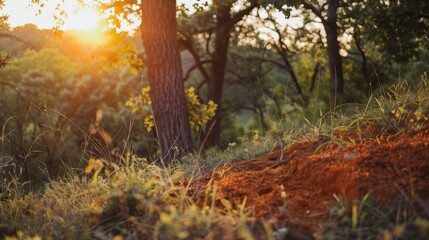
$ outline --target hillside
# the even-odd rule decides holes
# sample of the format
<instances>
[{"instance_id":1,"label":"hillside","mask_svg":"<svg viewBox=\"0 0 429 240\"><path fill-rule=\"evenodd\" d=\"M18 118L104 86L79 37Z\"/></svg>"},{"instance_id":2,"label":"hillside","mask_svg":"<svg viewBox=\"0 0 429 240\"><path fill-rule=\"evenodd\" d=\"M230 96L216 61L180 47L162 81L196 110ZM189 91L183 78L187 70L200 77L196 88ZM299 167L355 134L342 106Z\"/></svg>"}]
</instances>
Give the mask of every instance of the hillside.
<instances>
[{"instance_id":1,"label":"hillside","mask_svg":"<svg viewBox=\"0 0 429 240\"><path fill-rule=\"evenodd\" d=\"M364 198L369 192L381 206L398 206L406 198L427 216L429 203L429 126L426 122L425 129L414 135L396 135L378 134L375 129L368 130L363 137L359 138L355 132L345 131L334 132L333 139L323 137L308 141L298 142L284 149L277 149L270 154L254 160L235 163L219 169L211 176L199 179L191 184L192 188L191 194L203 199L208 186L212 188L216 186L221 196L238 205L244 202L252 215L258 218L267 218L270 222L274 222L278 229L285 227L292 226L292 230L296 228L303 234L291 238L294 239L311 239L311 235L319 236L324 231L329 231L329 221L336 217L329 210L335 199L347 202ZM359 219L357 225L369 225L369 223ZM338 144L334 139L340 139L350 144Z\"/></svg>"},{"instance_id":2,"label":"hillside","mask_svg":"<svg viewBox=\"0 0 429 240\"><path fill-rule=\"evenodd\" d=\"M406 82L392 87L383 97L371 98L366 105L354 108L354 113L348 115L340 108L317 121L318 125L304 124L277 132L267 132L264 138L252 138L238 145L231 143L229 148L224 150L211 149L176 160L175 164L166 167L156 162L128 153L117 163L102 158L90 159L85 169L74 169L64 165L65 177L53 179L45 183L41 191L28 191L29 182L21 181L20 176L25 169L13 164L4 164L0 195L0 238L9 239L233 239L429 239L429 119L428 82L426 74L414 91ZM266 154L267 145L275 148Z\"/></svg>"},{"instance_id":3,"label":"hillside","mask_svg":"<svg viewBox=\"0 0 429 240\"><path fill-rule=\"evenodd\" d=\"M157 228L155 239L234 239L241 238L243 227L252 234L242 239L330 239L331 235L341 239L358 239L360 235L372 238L383 236L387 239L395 239L400 236L404 239L426 239L429 235L428 221L429 179L429 126L426 121L424 129L412 135L402 134L397 135L379 134L374 128L363 137L349 131L335 131L331 138L322 137L307 141L297 142L283 149L279 147L269 154L253 160L234 162L217 169L213 173L194 179L172 180L164 179L158 169L147 165L143 171L130 170L126 172L119 171L117 176L106 182L100 179L95 189L88 181L70 180L51 183L44 195L37 196L33 194L7 199L3 194L1 221L2 234L12 234L18 230L16 237L5 239L23 239L27 236L62 237L74 239L142 239ZM164 221L165 235L158 231ZM212 217L203 209L213 209ZM397 217L401 210L404 216Z\"/></svg>"}]
</instances>

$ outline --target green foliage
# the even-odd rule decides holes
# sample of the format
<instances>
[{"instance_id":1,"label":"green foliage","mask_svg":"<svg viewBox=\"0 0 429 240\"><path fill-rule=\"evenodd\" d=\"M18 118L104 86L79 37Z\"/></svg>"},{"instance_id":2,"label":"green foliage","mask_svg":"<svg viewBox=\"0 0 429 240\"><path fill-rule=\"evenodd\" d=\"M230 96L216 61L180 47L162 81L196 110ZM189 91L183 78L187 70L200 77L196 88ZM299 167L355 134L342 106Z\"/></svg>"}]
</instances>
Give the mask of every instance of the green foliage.
<instances>
[{"instance_id":1,"label":"green foliage","mask_svg":"<svg viewBox=\"0 0 429 240\"><path fill-rule=\"evenodd\" d=\"M362 35L366 41L362 44L374 43L374 47L384 55L384 61L405 63L419 56L420 54L419 46L425 45L428 41L428 17L426 14L429 9L429 4L424 1L384 1L368 0L366 1L345 1L344 10L339 13L341 19L345 26L354 28L355 34Z\"/></svg>"},{"instance_id":2,"label":"green foliage","mask_svg":"<svg viewBox=\"0 0 429 240\"><path fill-rule=\"evenodd\" d=\"M345 201L339 197L335 196L336 200L334 204L330 209L329 220L324 225L323 239L382 239L386 240L397 239L426 239L429 229L429 220L422 218L411 204L405 201L396 206L389 205L385 206L381 206L372 195L368 194L358 201L349 202ZM401 213L398 212L400 209Z\"/></svg>"},{"instance_id":3,"label":"green foliage","mask_svg":"<svg viewBox=\"0 0 429 240\"><path fill-rule=\"evenodd\" d=\"M411 134L421 130L428 120L429 108L428 104L429 100L427 93L429 90L429 81L428 76L425 74L421 76L421 81L414 86L405 81L392 86L382 94L384 95L377 99L371 99L368 104L368 106L372 106L372 109L367 111L364 118L377 126L384 131L392 133L399 133L403 132Z\"/></svg>"},{"instance_id":4,"label":"green foliage","mask_svg":"<svg viewBox=\"0 0 429 240\"><path fill-rule=\"evenodd\" d=\"M211 172L218 168L220 168L233 162L243 161L260 157L272 151L277 146L282 144L283 140L276 136L274 137L270 134L264 134L256 130L252 130L249 128L242 131L240 136L234 141L229 142L224 149L216 148L211 148L204 152L199 152L186 156L181 159L181 163L178 167L184 172L186 176L191 176L195 175L197 176ZM294 139L294 133L286 132L281 134L287 139Z\"/></svg>"},{"instance_id":5,"label":"green foliage","mask_svg":"<svg viewBox=\"0 0 429 240\"><path fill-rule=\"evenodd\" d=\"M4 55L6 56L0 56L0 69L4 68L7 64L10 59L10 56L8 55Z\"/></svg>"},{"instance_id":6,"label":"green foliage","mask_svg":"<svg viewBox=\"0 0 429 240\"><path fill-rule=\"evenodd\" d=\"M112 66L106 67L104 55L99 58L94 58L91 54L98 54L98 50L94 47L81 51L86 44L71 37L67 40L60 41L56 38L51 41L42 40L46 46L40 50L19 50L16 57L11 58L10 62L1 72L0 81L1 85L0 104L2 111L0 117L4 133L2 140L1 157L10 158L20 166L25 162L24 175L28 180L37 179L46 181L55 177L66 173L64 166L84 168L84 160L101 155L110 160L114 160L111 151L116 151L128 134L128 130L116 131L123 126L128 126L128 119L127 110L123 105L130 95L131 90L136 88L138 81L135 72L139 65L134 65L126 53L124 58L119 52L115 61L122 63L116 65L111 62ZM100 123L96 132L115 132L118 139L114 139L108 149L105 142L95 139L91 131L96 111L101 109L106 119L111 119ZM26 32L31 35L34 31L42 35L48 33L27 27L18 30L24 37ZM137 143L147 141L149 136L129 138ZM143 127L135 128L135 133L143 132ZM74 36L71 32L66 32L63 36ZM124 114L117 115L121 110ZM108 46L103 46L102 52ZM149 151L147 146L144 150Z\"/></svg>"},{"instance_id":7,"label":"green foliage","mask_svg":"<svg viewBox=\"0 0 429 240\"><path fill-rule=\"evenodd\" d=\"M0 15L0 28L5 28L9 25L7 23L8 17L7 15ZM5 2L4 0L0 0L0 10L3 10Z\"/></svg>"},{"instance_id":8,"label":"green foliage","mask_svg":"<svg viewBox=\"0 0 429 240\"><path fill-rule=\"evenodd\" d=\"M215 114L217 106L214 102L210 100L206 104L201 102L195 92L195 87L191 87L185 90L187 101L189 117L189 121L191 128L197 132L201 130L202 125L208 122ZM147 131L150 133L155 125L154 118L152 114L151 107L152 101L150 97L150 87L148 86L142 88L140 96L130 98L125 104L134 113L142 109L143 111L144 123Z\"/></svg>"}]
</instances>

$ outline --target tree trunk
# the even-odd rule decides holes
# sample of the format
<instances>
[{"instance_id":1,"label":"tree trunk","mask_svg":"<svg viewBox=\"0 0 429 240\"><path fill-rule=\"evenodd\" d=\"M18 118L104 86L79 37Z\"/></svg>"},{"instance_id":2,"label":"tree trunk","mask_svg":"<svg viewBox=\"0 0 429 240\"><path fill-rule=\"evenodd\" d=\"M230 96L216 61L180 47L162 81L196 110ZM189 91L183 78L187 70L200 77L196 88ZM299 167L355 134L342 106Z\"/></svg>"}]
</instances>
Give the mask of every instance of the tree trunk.
<instances>
[{"instance_id":1,"label":"tree trunk","mask_svg":"<svg viewBox=\"0 0 429 240\"><path fill-rule=\"evenodd\" d=\"M324 28L326 33L327 39L327 47L329 63L330 77L330 89L331 97L335 99L338 95L342 95L343 91L344 82L343 77L342 64L342 60L339 52L340 50L338 39L337 14L337 10L339 6L339 0L328 0L327 20L324 23ZM336 106L335 101L332 102L335 103L331 106Z\"/></svg>"},{"instance_id":2,"label":"tree trunk","mask_svg":"<svg viewBox=\"0 0 429 240\"><path fill-rule=\"evenodd\" d=\"M230 38L230 25L229 23L231 19L230 10L231 6L227 4L219 4L216 16L217 20L215 29L214 30L215 37L213 57L213 62L210 75L210 80L208 86L208 99L214 101L218 105L217 110L215 115L208 123L209 128L212 127L207 142L208 146L216 146L220 141L222 114L222 102L223 88L226 68L227 60L227 56Z\"/></svg>"},{"instance_id":3,"label":"tree trunk","mask_svg":"<svg viewBox=\"0 0 429 240\"><path fill-rule=\"evenodd\" d=\"M147 74L151 89L152 108L155 122L155 126L158 142L164 162L167 166L178 155L189 153L191 142L191 136L187 106L182 73L182 67L179 48L176 33L176 1L168 0L144 0L141 5L142 13L142 22L141 27L143 44L145 48L146 56Z\"/></svg>"},{"instance_id":4,"label":"tree trunk","mask_svg":"<svg viewBox=\"0 0 429 240\"><path fill-rule=\"evenodd\" d=\"M303 92L298 80L298 79L287 56L287 54L284 49L280 49L280 47L278 47L278 48L281 53L282 54L280 54L284 62L285 66L285 68L289 73L294 83L296 89L298 93L301 97L303 101L302 104L304 106L308 103L308 99L307 98Z\"/></svg>"},{"instance_id":5,"label":"tree trunk","mask_svg":"<svg viewBox=\"0 0 429 240\"><path fill-rule=\"evenodd\" d=\"M377 86L375 84L377 83L368 75L367 66L367 59L364 49L363 51L363 46L361 45L361 41L359 35L355 29L354 34L354 38L357 49L359 52L361 56L362 60L362 72L363 76L367 83L369 93L372 93Z\"/></svg>"}]
</instances>

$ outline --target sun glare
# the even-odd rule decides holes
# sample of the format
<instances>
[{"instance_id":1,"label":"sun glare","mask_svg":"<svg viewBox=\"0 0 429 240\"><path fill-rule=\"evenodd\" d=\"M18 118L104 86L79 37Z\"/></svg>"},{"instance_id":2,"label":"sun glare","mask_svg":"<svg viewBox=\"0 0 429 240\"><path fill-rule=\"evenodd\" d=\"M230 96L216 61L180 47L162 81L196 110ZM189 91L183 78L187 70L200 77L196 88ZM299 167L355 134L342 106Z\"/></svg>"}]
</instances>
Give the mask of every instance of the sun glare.
<instances>
[{"instance_id":1,"label":"sun glare","mask_svg":"<svg viewBox=\"0 0 429 240\"><path fill-rule=\"evenodd\" d=\"M64 28L67 29L72 29L84 31L91 31L95 30L100 27L101 27L99 24L101 20L101 17L95 10L91 9L83 9L79 10L75 13L69 15L65 21Z\"/></svg>"},{"instance_id":2,"label":"sun glare","mask_svg":"<svg viewBox=\"0 0 429 240\"><path fill-rule=\"evenodd\" d=\"M64 31L71 30L75 30L84 31L89 33L102 32L105 28L107 23L103 19L105 16L96 9L96 4L91 0L38 0L39 4L29 4L30 0L2 0L5 2L4 13L9 16L9 22L10 26L15 27L22 26L30 23L35 25L40 29L50 29L57 28ZM132 33L134 29L138 28L139 22L137 19L135 24L129 25L125 22L119 31L126 31ZM192 5L198 0L177 0L177 4L186 4L184 5L192 10ZM82 8L82 1L87 6ZM62 15L58 13L61 12L66 13ZM62 20L63 22L59 24Z\"/></svg>"},{"instance_id":3,"label":"sun glare","mask_svg":"<svg viewBox=\"0 0 429 240\"><path fill-rule=\"evenodd\" d=\"M82 7L77 0L69 0L65 1L61 0L41 0L40 3L44 6L42 7L35 5L29 4L29 0L6 0L4 10L5 14L9 15L9 22L12 27L19 26L29 23L37 25L41 29L51 29L57 27L62 30L69 30L92 31L102 26L99 25L102 18L95 8L95 6L92 1L84 0L88 7ZM59 19L65 21L61 24L57 24Z\"/></svg>"},{"instance_id":4,"label":"sun glare","mask_svg":"<svg viewBox=\"0 0 429 240\"><path fill-rule=\"evenodd\" d=\"M96 5L93 0L37 0L44 6L29 4L30 0L3 0L5 4L3 11L5 14L9 16L9 24L13 27L22 26L29 23L36 25L39 29L49 29L58 28L65 31L68 30L77 30L90 32L105 27L101 24L103 17L101 13L97 12ZM192 10L192 5L198 0L177 0L178 4L186 4L184 5ZM63 11L68 16L60 16L62 21L64 20L63 24L58 25L58 22L53 15L58 15L58 13ZM126 26L121 30L128 31L136 27L137 26ZM83 2L87 7L83 9L79 2Z\"/></svg>"}]
</instances>

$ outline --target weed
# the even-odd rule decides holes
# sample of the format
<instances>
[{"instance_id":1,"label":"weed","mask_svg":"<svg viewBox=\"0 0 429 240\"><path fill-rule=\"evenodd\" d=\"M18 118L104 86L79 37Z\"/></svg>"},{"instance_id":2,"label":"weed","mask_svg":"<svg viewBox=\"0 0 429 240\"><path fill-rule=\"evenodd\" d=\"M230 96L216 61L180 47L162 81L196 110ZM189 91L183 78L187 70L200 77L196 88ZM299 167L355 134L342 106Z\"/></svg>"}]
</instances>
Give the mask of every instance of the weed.
<instances>
[{"instance_id":1,"label":"weed","mask_svg":"<svg viewBox=\"0 0 429 240\"><path fill-rule=\"evenodd\" d=\"M0 218L7 227L7 234L13 237L28 236L75 239L106 238L140 239L144 238L157 239L177 239L218 238L222 236L230 236L226 239L253 239L255 224L255 219L251 218L245 206L245 200L240 206L234 206L217 195L215 188L207 192L205 204L196 203L189 195L189 186L181 186L180 181L183 177L183 172L178 168L171 167L166 169L153 164L149 164L145 159L134 158L129 167L115 170L110 176L98 177L96 181L86 178L58 179L48 184L43 194L36 194L30 193L2 201L1 206ZM258 230L263 235L264 231Z\"/></svg>"},{"instance_id":2,"label":"weed","mask_svg":"<svg viewBox=\"0 0 429 240\"><path fill-rule=\"evenodd\" d=\"M324 225L324 239L382 239L386 240L397 239L426 239L429 232L429 222L426 218L421 218L411 203L402 201L395 207L392 203L387 205L381 206L373 196L369 193L360 200L349 202L336 195L334 204L330 209L330 213L329 220Z\"/></svg>"}]
</instances>

